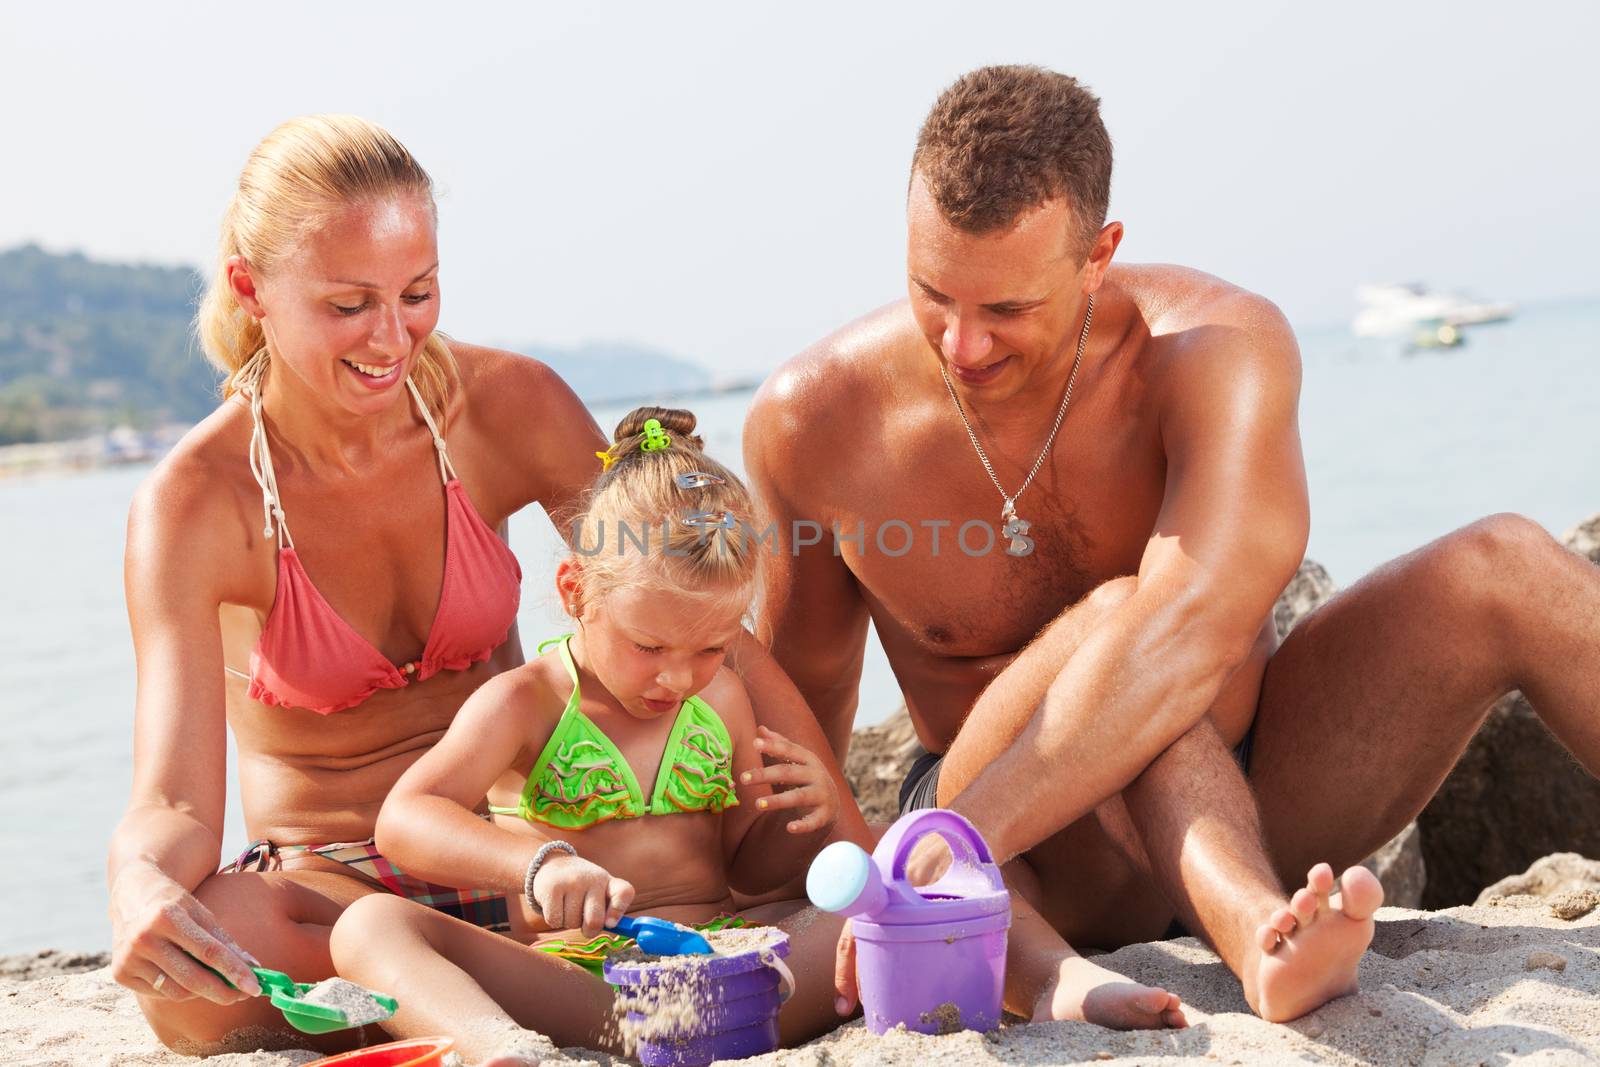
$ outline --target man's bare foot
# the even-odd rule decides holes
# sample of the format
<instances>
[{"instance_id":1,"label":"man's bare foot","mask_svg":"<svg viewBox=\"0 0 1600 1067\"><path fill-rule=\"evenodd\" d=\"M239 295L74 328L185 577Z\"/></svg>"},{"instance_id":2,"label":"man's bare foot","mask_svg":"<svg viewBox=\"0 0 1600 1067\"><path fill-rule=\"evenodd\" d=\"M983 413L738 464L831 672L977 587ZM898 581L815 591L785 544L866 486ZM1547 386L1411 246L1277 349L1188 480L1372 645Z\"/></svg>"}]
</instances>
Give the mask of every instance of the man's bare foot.
<instances>
[{"instance_id":1,"label":"man's bare foot","mask_svg":"<svg viewBox=\"0 0 1600 1067\"><path fill-rule=\"evenodd\" d=\"M1161 989L1140 984L1078 956L1072 956L1061 963L1056 979L1040 994L1031 1021L1079 1020L1114 1029L1182 1028L1188 1026L1178 996Z\"/></svg>"},{"instance_id":2,"label":"man's bare foot","mask_svg":"<svg viewBox=\"0 0 1600 1067\"><path fill-rule=\"evenodd\" d=\"M1282 1022L1297 1018L1329 1001L1357 991L1359 962L1374 934L1373 914L1383 902L1383 888L1371 871L1359 866L1346 870L1339 881L1337 900L1330 897L1336 887L1332 870L1325 862L1310 869L1306 886L1296 891L1287 907L1276 910L1258 929L1243 974L1246 999L1259 1016L1267 1021Z\"/></svg>"}]
</instances>

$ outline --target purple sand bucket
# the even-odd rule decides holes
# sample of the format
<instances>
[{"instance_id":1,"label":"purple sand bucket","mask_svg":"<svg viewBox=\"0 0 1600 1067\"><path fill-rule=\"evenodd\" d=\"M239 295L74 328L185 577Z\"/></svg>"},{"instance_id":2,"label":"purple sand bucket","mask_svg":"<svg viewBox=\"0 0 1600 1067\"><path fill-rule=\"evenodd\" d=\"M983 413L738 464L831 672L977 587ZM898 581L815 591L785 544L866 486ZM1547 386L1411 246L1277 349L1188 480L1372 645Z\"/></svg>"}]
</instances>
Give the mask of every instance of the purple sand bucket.
<instances>
[{"instance_id":1,"label":"purple sand bucket","mask_svg":"<svg viewBox=\"0 0 1600 1067\"><path fill-rule=\"evenodd\" d=\"M903 815L885 834L870 857L856 845L840 841L825 848L814 860L807 878L807 895L821 909L850 916L857 945L857 977L866 1024L877 1034L899 1025L927 1034L960 1029L991 1030L1001 1022L1007 932L1011 917L1009 895L985 842L965 817L943 809L925 809ZM906 880L905 863L916 842L931 832L944 838L953 852L952 866L938 881L918 889Z\"/></svg>"},{"instance_id":2,"label":"purple sand bucket","mask_svg":"<svg viewBox=\"0 0 1600 1067\"><path fill-rule=\"evenodd\" d=\"M670 957L674 960L696 959L691 996L698 1006L698 1020L690 1027L677 1028L657 1022L638 1042L637 1059L646 1067L701 1067L716 1060L741 1058L773 1051L779 1045L778 1011L791 990L783 989L779 971L770 961L788 955L788 936L777 929L769 929L770 939L765 947L729 956ZM648 1000L652 991L669 982L681 981L682 970L670 970L661 963L605 961L604 978L623 995ZM647 1023L647 1013L629 1008L628 1021L635 1027Z\"/></svg>"}]
</instances>

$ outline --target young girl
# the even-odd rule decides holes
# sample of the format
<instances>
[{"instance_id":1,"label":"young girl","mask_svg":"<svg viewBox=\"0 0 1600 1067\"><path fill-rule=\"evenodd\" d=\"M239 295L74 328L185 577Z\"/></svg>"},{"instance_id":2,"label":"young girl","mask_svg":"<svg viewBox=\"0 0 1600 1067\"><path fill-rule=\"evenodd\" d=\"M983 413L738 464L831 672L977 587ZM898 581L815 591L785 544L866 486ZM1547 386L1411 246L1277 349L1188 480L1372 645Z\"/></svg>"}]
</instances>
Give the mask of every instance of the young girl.
<instances>
[{"instance_id":1,"label":"young girl","mask_svg":"<svg viewBox=\"0 0 1600 1067\"><path fill-rule=\"evenodd\" d=\"M597 974L603 956L632 942L602 932L627 912L700 925L773 923L788 931L799 988L780 1019L786 1043L837 1024L831 975L840 922L791 902L734 913L733 889L752 896L773 890L801 875L835 823L839 801L831 778L814 754L755 723L748 696L724 660L753 603L762 548L752 498L732 473L702 453L693 414L643 407L622 420L575 530L575 552L557 568L557 588L576 632L543 644L538 659L487 681L465 704L442 739L401 777L380 812L376 836L383 853L409 873L438 883L501 888L512 901L513 939L493 934L391 896L358 900L334 929L332 950L340 975L395 995L403 1007L387 1027L398 1035L449 1033L464 1057L500 1064L535 1062L533 1054L506 1050L527 1027L562 1044L619 1050L611 1020L612 992ZM492 822L473 813L487 794Z\"/></svg>"},{"instance_id":2,"label":"young girl","mask_svg":"<svg viewBox=\"0 0 1600 1067\"><path fill-rule=\"evenodd\" d=\"M604 956L632 942L602 932L627 912L697 925L772 924L788 933L796 990L779 1017L784 1045L811 1038L838 1024L854 1005L836 994L834 971L842 921L795 900L734 911L733 890L753 896L781 887L803 873L833 827L840 801L828 773L814 754L754 722L748 695L723 658L752 606L764 542L749 493L729 470L704 455L689 412L643 407L621 421L575 529L573 554L557 568L557 589L577 631L542 645L540 658L487 681L464 705L441 740L400 778L379 814L376 837L383 854L412 875L435 883L496 888L516 902L510 939L391 895L373 895L354 902L334 928L331 950L340 975L395 996L402 1008L385 1026L399 1036L449 1033L463 1056L499 1066L534 1063L549 1042L618 1051L610 988L598 975ZM1039 915L1015 896L1007 975L1006 1007L1035 1019L1074 1018L1124 1028L1184 1025L1176 996L1124 979L1058 947ZM487 795L492 822L473 813Z\"/></svg>"}]
</instances>

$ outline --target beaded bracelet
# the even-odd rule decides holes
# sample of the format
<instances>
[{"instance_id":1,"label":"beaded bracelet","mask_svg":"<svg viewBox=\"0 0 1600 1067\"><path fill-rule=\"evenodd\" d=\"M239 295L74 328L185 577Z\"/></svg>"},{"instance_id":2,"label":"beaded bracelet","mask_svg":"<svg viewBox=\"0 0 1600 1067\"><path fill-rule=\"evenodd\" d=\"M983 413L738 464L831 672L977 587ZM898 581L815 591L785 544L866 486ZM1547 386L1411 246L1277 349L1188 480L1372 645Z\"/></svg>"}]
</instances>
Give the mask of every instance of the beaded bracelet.
<instances>
[{"instance_id":1,"label":"beaded bracelet","mask_svg":"<svg viewBox=\"0 0 1600 1067\"><path fill-rule=\"evenodd\" d=\"M534 895L534 883L536 876L542 865L552 852L560 851L573 856L577 856L577 851L573 845L563 840L552 840L541 846L527 867L524 882L524 891L525 899L537 916L543 917L543 912Z\"/></svg>"}]
</instances>

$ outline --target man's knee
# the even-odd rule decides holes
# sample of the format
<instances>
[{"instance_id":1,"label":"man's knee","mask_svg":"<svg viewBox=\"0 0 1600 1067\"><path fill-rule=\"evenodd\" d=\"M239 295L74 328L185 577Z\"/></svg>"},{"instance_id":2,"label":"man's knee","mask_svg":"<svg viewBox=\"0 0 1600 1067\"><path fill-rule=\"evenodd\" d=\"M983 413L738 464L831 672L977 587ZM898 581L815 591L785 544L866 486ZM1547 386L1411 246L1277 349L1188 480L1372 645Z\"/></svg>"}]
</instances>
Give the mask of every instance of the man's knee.
<instances>
[{"instance_id":1,"label":"man's knee","mask_svg":"<svg viewBox=\"0 0 1600 1067\"><path fill-rule=\"evenodd\" d=\"M1124 576L1101 584L1061 611L1040 633L1030 647L1037 655L1040 648L1049 648L1060 657L1060 666L1064 664L1088 631L1131 597L1137 589L1137 576Z\"/></svg>"},{"instance_id":2,"label":"man's knee","mask_svg":"<svg viewBox=\"0 0 1600 1067\"><path fill-rule=\"evenodd\" d=\"M1477 608L1498 616L1504 610L1525 602L1528 592L1536 587L1542 575L1551 574L1550 565L1565 563L1566 550L1540 525L1515 513L1502 513L1483 518L1439 540L1423 552L1424 560L1437 574L1445 592L1464 609Z\"/></svg>"},{"instance_id":3,"label":"man's knee","mask_svg":"<svg viewBox=\"0 0 1600 1067\"><path fill-rule=\"evenodd\" d=\"M1042 911L1045 907L1045 894L1038 874L1025 856L1019 856L1006 863L1002 868L1002 876L1009 891L1025 900L1035 911Z\"/></svg>"},{"instance_id":4,"label":"man's knee","mask_svg":"<svg viewBox=\"0 0 1600 1067\"><path fill-rule=\"evenodd\" d=\"M1138 580L1136 576L1129 575L1104 582L1089 593L1084 599L1084 603L1098 613L1109 613L1130 599L1137 590Z\"/></svg>"},{"instance_id":5,"label":"man's knee","mask_svg":"<svg viewBox=\"0 0 1600 1067\"><path fill-rule=\"evenodd\" d=\"M1503 574L1526 562L1560 546L1542 526L1524 516L1513 513L1499 513L1479 520L1444 538L1439 545L1449 563L1457 567L1490 574Z\"/></svg>"}]
</instances>

